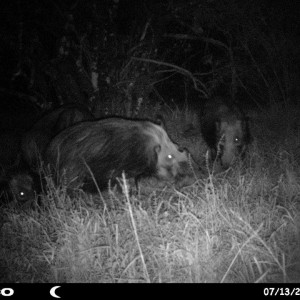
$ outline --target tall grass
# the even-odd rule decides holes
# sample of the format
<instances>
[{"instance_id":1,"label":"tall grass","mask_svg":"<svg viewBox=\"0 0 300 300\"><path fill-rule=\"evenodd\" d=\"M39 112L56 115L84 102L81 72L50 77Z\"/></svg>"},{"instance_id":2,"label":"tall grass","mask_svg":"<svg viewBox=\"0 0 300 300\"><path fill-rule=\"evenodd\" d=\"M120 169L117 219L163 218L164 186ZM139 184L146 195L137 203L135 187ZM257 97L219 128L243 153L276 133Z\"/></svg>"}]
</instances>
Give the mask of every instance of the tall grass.
<instances>
[{"instance_id":1,"label":"tall grass","mask_svg":"<svg viewBox=\"0 0 300 300\"><path fill-rule=\"evenodd\" d=\"M251 126L255 141L251 147L246 166L236 166L223 173L201 177L192 185L176 191L172 186L147 187L146 180L139 193L130 194L128 182L124 181L122 193L112 190L101 195L92 196L79 192L71 197L63 192L66 190L49 185L48 190L42 197L43 205L34 209L2 208L0 263L1 282L152 282L300 282L300 229L299 198L300 194L299 165L299 124L289 124L298 120L291 118L291 112L284 115L271 111L267 113L256 114ZM170 124L177 122L179 114L174 114L166 121ZM288 126L295 129L287 131L283 129Z\"/></svg>"}]
</instances>

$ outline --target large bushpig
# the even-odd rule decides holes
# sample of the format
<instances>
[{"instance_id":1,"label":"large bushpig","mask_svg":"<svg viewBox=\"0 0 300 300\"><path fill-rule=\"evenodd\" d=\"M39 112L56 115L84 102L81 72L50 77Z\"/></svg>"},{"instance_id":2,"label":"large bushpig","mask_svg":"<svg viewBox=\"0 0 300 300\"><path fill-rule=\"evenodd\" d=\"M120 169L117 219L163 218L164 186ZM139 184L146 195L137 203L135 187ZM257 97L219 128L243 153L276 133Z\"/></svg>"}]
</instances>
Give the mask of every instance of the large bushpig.
<instances>
[{"instance_id":1,"label":"large bushpig","mask_svg":"<svg viewBox=\"0 0 300 300\"><path fill-rule=\"evenodd\" d=\"M186 151L181 151L170 139L163 127L150 121L142 120L134 120L114 117L88 122L82 122L64 130L53 139L46 150L46 160L58 176L64 176L65 181L69 187L73 187L83 184L83 188L87 191L92 192L96 192L96 187L93 180L93 176L100 189L107 189L109 181L115 182L116 178L121 177L124 170L127 178L134 178L135 182L144 177L150 177L154 176L160 179L179 184L189 176L191 176L191 170L188 155Z\"/></svg>"}]
</instances>

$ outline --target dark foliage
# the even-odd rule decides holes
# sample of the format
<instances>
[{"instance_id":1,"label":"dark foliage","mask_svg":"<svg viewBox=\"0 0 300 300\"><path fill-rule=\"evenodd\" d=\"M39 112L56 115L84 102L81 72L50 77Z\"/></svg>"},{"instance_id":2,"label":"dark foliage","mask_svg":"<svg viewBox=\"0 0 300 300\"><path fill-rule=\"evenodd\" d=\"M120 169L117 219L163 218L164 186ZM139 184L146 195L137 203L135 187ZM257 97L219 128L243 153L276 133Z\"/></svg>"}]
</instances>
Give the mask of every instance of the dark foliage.
<instances>
[{"instance_id":1,"label":"dark foliage","mask_svg":"<svg viewBox=\"0 0 300 300\"><path fill-rule=\"evenodd\" d=\"M3 131L0 135L0 168L5 169L11 168L18 165L20 160L20 153L21 139L22 137L20 133L16 131Z\"/></svg>"}]
</instances>

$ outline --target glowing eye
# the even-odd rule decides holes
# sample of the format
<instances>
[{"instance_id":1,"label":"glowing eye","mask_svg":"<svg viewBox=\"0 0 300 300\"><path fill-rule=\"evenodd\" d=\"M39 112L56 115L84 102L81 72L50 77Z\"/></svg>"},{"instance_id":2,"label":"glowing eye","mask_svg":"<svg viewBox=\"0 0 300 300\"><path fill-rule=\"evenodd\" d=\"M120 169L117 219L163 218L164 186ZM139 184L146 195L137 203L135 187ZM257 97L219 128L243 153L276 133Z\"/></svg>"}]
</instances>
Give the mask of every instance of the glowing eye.
<instances>
[{"instance_id":1,"label":"glowing eye","mask_svg":"<svg viewBox=\"0 0 300 300\"><path fill-rule=\"evenodd\" d=\"M167 154L167 158L170 160L174 158L173 157L170 153L168 156Z\"/></svg>"},{"instance_id":2,"label":"glowing eye","mask_svg":"<svg viewBox=\"0 0 300 300\"><path fill-rule=\"evenodd\" d=\"M20 198L25 198L25 193L24 192L20 192L19 195Z\"/></svg>"},{"instance_id":3,"label":"glowing eye","mask_svg":"<svg viewBox=\"0 0 300 300\"><path fill-rule=\"evenodd\" d=\"M234 140L235 143L239 143L240 141L240 140L237 136Z\"/></svg>"}]
</instances>

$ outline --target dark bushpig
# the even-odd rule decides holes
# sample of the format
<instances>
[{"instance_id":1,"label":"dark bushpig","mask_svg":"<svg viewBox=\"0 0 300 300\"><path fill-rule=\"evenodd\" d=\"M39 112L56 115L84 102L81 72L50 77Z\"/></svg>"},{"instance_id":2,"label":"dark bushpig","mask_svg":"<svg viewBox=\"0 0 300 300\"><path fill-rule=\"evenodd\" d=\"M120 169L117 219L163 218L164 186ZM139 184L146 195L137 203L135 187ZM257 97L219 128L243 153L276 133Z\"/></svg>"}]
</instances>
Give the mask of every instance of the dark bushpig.
<instances>
[{"instance_id":1,"label":"dark bushpig","mask_svg":"<svg viewBox=\"0 0 300 300\"><path fill-rule=\"evenodd\" d=\"M23 136L21 145L22 151L22 157L25 162L30 166L32 170L37 171L39 167L45 149L53 137L61 131L70 126L82 121L86 120L90 120L94 119L93 115L90 112L84 105L77 104L67 104L60 107L52 111L45 114L38 122L34 124L32 128Z\"/></svg>"},{"instance_id":2,"label":"dark bushpig","mask_svg":"<svg viewBox=\"0 0 300 300\"><path fill-rule=\"evenodd\" d=\"M109 180L114 184L117 178L121 177L124 170L127 178L133 178L136 183L142 178L155 176L154 177L180 185L183 181L188 184L186 178L192 178L190 163L188 153L179 149L177 145L172 142L163 127L150 121L144 120L135 120L120 118L106 118L100 120L88 122L83 122L68 128L56 136L51 142L47 148L45 157L55 174L59 177L64 176L64 182L71 188L82 184L85 190L91 192L96 192L96 187L93 180L93 176L100 189L107 189Z\"/></svg>"},{"instance_id":3,"label":"dark bushpig","mask_svg":"<svg viewBox=\"0 0 300 300\"><path fill-rule=\"evenodd\" d=\"M237 157L244 158L247 148L251 141L251 137L249 127L249 123L248 119L242 110L236 105L219 97L208 100L206 105L200 118L201 129L201 133L210 150L210 161L219 160L223 168L226 169L231 166Z\"/></svg>"}]
</instances>

